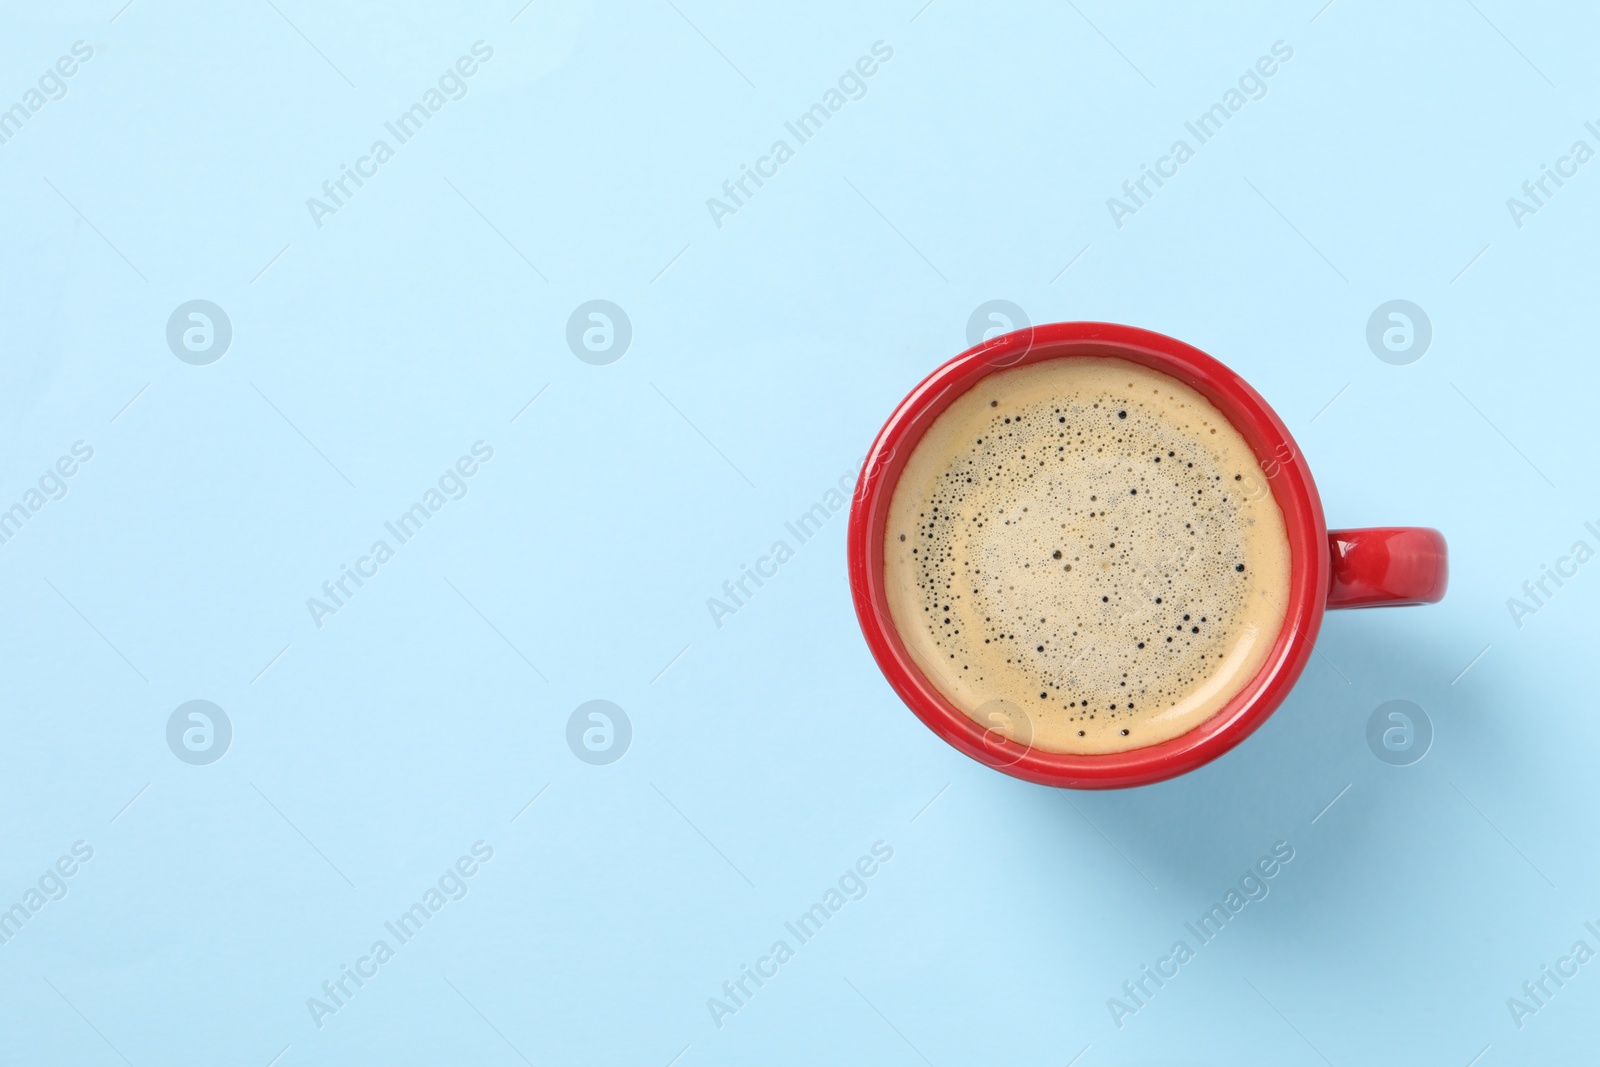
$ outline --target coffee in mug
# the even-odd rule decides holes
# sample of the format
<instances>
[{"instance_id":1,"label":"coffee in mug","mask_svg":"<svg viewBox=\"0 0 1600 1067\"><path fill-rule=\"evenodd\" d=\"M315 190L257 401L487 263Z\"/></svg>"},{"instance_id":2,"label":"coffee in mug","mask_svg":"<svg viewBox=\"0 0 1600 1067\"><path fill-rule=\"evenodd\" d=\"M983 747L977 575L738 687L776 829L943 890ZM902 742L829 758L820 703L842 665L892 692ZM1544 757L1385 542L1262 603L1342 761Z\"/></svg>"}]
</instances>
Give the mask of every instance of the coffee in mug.
<instances>
[{"instance_id":1,"label":"coffee in mug","mask_svg":"<svg viewBox=\"0 0 1600 1067\"><path fill-rule=\"evenodd\" d=\"M893 624L921 672L953 705L982 724L1040 751L1078 754L1118 753L1178 738L1213 715L1258 674L1284 625L1291 556L1284 516L1260 477L1256 455L1239 431L1200 393L1173 377L1127 360L1076 356L995 371L960 396L929 426L907 461L893 492L884 535L884 580Z\"/></svg>"}]
</instances>

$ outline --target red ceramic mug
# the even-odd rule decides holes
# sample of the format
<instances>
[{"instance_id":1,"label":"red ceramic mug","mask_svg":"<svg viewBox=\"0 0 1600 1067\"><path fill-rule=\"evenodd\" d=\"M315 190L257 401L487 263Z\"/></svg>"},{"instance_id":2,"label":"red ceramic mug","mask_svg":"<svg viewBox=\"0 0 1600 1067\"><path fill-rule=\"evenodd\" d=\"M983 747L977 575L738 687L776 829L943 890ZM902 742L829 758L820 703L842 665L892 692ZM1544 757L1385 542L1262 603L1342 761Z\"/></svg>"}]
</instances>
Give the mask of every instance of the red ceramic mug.
<instances>
[{"instance_id":1,"label":"red ceramic mug","mask_svg":"<svg viewBox=\"0 0 1600 1067\"><path fill-rule=\"evenodd\" d=\"M1260 726L1285 698L1310 657L1325 609L1409 605L1439 602L1447 585L1447 551L1440 532L1427 528L1389 527L1328 531L1312 476L1286 427L1258 393L1224 365L1194 347L1158 333L1118 324L1071 322L1044 325L1002 335L966 351L933 372L903 400L880 431L865 460L852 503L848 537L849 574L857 615L870 649L892 687L918 717L940 737L978 761L1034 783L1082 789L1127 787L1160 781L1191 770L1224 754ZM919 670L892 622L884 580L886 523L895 486L911 454L929 427L957 398L996 371L1052 359L1076 356L1113 357L1142 365L1182 381L1210 401L1243 436L1257 456L1265 491L1270 490L1283 514L1290 544L1291 563L1285 622L1262 668L1223 708L1189 732L1163 743L1111 754L1081 755L1039 751L987 728L952 704Z\"/></svg>"}]
</instances>

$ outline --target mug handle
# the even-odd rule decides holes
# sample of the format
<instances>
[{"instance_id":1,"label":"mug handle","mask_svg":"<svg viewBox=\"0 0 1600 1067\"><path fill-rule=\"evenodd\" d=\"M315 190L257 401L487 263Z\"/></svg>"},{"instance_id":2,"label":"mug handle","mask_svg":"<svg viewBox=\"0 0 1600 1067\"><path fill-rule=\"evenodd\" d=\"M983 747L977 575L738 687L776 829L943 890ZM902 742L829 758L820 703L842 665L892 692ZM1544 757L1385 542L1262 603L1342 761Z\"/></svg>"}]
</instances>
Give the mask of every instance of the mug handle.
<instances>
[{"instance_id":1,"label":"mug handle","mask_svg":"<svg viewBox=\"0 0 1600 1067\"><path fill-rule=\"evenodd\" d=\"M1428 604L1442 600L1448 583L1448 555L1445 540L1438 530L1419 527L1380 527L1374 528L1328 531L1332 575L1326 604L1329 609L1339 609Z\"/></svg>"}]
</instances>

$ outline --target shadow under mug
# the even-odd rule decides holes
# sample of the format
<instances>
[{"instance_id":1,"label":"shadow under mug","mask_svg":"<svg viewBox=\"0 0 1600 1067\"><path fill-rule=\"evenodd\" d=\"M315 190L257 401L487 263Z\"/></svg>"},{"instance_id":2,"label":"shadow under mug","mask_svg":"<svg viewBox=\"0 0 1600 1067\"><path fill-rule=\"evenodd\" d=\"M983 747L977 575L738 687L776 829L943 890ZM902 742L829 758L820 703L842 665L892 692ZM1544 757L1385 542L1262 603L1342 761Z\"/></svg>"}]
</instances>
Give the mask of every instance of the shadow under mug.
<instances>
[{"instance_id":1,"label":"shadow under mug","mask_svg":"<svg viewBox=\"0 0 1600 1067\"><path fill-rule=\"evenodd\" d=\"M1443 598L1447 583L1447 550L1439 531L1417 527L1389 527L1328 531L1307 462L1281 420L1255 390L1226 366L1194 347L1158 333L1120 324L1069 322L1042 325L998 336L954 357L913 389L888 419L867 454L852 501L847 550L853 601L866 641L890 685L917 716L940 737L973 759L1022 779L1059 787L1094 789L1142 785L1174 777L1221 756L1258 728L1286 697L1310 657L1325 609L1431 604ZM1083 755L1048 752L1015 741L957 708L921 673L892 622L884 579L886 523L894 490L905 464L931 424L960 396L997 371L1053 359L1110 356L1148 367L1185 383L1210 401L1244 437L1258 460L1260 478L1245 492L1272 492L1285 520L1291 557L1284 624L1261 669L1222 709L1188 732L1166 742L1111 754Z\"/></svg>"}]
</instances>

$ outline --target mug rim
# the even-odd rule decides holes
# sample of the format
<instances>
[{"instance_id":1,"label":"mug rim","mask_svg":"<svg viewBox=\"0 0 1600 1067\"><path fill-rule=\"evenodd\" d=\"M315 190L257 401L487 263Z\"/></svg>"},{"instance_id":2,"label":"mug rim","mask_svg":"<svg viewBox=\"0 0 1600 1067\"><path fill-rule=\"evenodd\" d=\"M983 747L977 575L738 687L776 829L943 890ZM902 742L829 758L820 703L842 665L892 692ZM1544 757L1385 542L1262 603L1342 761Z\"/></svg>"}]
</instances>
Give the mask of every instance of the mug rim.
<instances>
[{"instance_id":1,"label":"mug rim","mask_svg":"<svg viewBox=\"0 0 1600 1067\"><path fill-rule=\"evenodd\" d=\"M1257 729L1282 702L1310 659L1326 603L1330 579L1327 531L1320 500L1304 457L1280 417L1242 377L1201 350L1169 336L1129 325L1097 322L1061 322L1028 327L980 343L942 364L906 395L882 427L865 458L852 501L848 531L848 569L857 618L872 654L892 688L928 728L969 757L1012 776L1041 784L1082 789L1127 787L1164 780L1194 769L1225 754ZM932 423L957 399L994 373L1049 360L1076 357L1117 357L1168 375L1195 389L1220 411L1249 444L1284 518L1291 559L1284 623L1261 669L1220 709L1188 732L1166 741L1117 753L1090 755L1048 752L1020 744L981 724L953 704L918 668L894 625L884 580L885 536L893 492L909 458Z\"/></svg>"}]
</instances>

